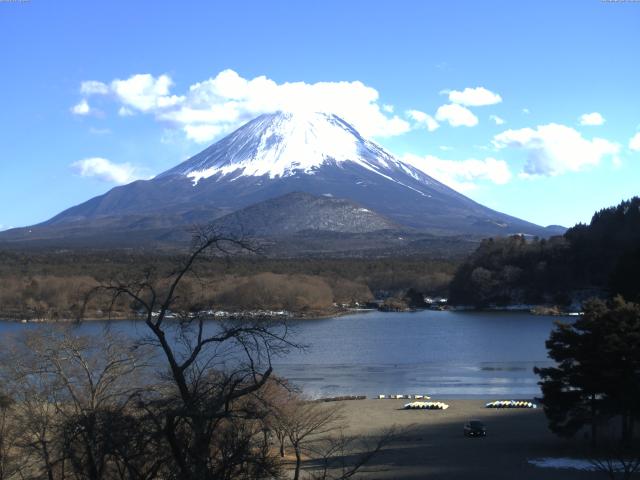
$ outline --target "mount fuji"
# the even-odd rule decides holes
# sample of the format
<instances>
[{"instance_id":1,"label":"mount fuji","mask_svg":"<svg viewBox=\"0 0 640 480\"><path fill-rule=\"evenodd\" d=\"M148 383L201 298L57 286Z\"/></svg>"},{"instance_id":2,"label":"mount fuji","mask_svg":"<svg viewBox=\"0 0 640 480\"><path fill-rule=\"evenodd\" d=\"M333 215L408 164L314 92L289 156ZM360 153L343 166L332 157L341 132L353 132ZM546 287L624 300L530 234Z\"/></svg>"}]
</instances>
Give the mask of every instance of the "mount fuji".
<instances>
[{"instance_id":1,"label":"mount fuji","mask_svg":"<svg viewBox=\"0 0 640 480\"><path fill-rule=\"evenodd\" d=\"M278 113L259 116L191 158L149 180L142 180L118 187L69 209L38 225L0 233L0 242L37 242L49 245L95 245L126 246L183 240L186 227L198 223L214 223L262 237L279 237L311 231L341 234L359 234L375 232L407 232L432 236L457 236L480 237L520 233L542 236L562 233L562 229L545 228L484 207L397 158L375 143L362 137L355 128L336 115L325 113Z\"/></svg>"}]
</instances>

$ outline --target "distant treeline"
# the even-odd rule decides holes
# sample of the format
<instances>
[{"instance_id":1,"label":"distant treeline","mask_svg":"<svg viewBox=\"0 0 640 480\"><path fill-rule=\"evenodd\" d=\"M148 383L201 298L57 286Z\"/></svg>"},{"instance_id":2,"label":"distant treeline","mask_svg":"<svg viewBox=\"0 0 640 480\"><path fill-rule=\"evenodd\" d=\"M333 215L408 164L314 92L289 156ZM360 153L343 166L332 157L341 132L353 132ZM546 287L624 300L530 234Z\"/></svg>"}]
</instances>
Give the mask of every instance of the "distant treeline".
<instances>
[{"instance_id":1,"label":"distant treeline","mask_svg":"<svg viewBox=\"0 0 640 480\"><path fill-rule=\"evenodd\" d=\"M181 298L204 309L244 310L261 309L284 309L294 312L314 314L330 313L334 306L363 304L375 298L405 298L407 291L444 296L460 260L444 260L425 257L407 257L372 259L273 259L256 256L227 258L213 257L198 264L197 276L184 282ZM170 273L179 261L177 254L119 251L86 251L12 252L0 252L0 318L40 318L44 319L75 318L81 310L86 294L98 284L134 276L151 268L160 276ZM86 317L98 317L109 308L94 299L87 306ZM125 315L129 308L123 304L119 310Z\"/></svg>"},{"instance_id":2,"label":"distant treeline","mask_svg":"<svg viewBox=\"0 0 640 480\"><path fill-rule=\"evenodd\" d=\"M183 282L181 298L201 308L230 310L283 309L297 313L329 314L345 305L365 304L374 299L385 299L387 305L399 310L406 306L420 306L422 295L448 296L451 303L480 306L526 304L551 304L564 306L579 302L593 295L610 296L620 294L632 301L640 301L640 198L636 197L617 206L601 210L594 215L589 225L578 224L561 236L544 239L517 236L484 240L475 252L464 261L457 257L446 260L427 256L370 258L268 258L258 255L250 256L212 257L200 263L195 277ZM66 251L0 251L0 318L75 318L83 308L86 295L95 285L138 275L148 269L160 276L171 273L180 260L180 253L137 251ZM94 298L87 306L86 316L98 317L110 307ZM127 315L129 305L121 305L115 311Z\"/></svg>"},{"instance_id":3,"label":"distant treeline","mask_svg":"<svg viewBox=\"0 0 640 480\"><path fill-rule=\"evenodd\" d=\"M560 305L567 305L595 294L609 296L621 293L626 299L638 301L640 297L640 198L635 197L614 207L604 209L595 213L589 225L579 224L569 230L562 236L545 239L530 239L520 236L485 240L458 270L450 286L450 300L455 303L479 306L502 305L522 303L531 304L550 303Z\"/></svg>"}]
</instances>

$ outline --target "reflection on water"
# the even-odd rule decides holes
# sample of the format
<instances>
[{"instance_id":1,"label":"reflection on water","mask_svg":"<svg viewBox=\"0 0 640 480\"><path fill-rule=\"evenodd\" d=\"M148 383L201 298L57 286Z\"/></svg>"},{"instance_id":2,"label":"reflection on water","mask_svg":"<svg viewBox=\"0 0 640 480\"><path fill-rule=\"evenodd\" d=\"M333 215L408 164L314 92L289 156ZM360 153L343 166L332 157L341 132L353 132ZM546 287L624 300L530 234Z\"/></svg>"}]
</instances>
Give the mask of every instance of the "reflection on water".
<instances>
[{"instance_id":1,"label":"reflection on water","mask_svg":"<svg viewBox=\"0 0 640 480\"><path fill-rule=\"evenodd\" d=\"M295 341L308 347L302 351L293 351L288 356L274 360L275 372L302 387L309 396L322 397L342 395L417 394L454 398L483 397L531 398L540 394L532 367L550 365L544 344L553 326L554 318L509 312L480 313L476 312L423 311L412 313L391 313L373 312L326 319L293 322ZM134 322L111 322L111 328L137 338L146 333L145 326ZM0 334L4 335L34 326L0 321ZM100 333L106 322L87 322L78 327L84 333Z\"/></svg>"}]
</instances>

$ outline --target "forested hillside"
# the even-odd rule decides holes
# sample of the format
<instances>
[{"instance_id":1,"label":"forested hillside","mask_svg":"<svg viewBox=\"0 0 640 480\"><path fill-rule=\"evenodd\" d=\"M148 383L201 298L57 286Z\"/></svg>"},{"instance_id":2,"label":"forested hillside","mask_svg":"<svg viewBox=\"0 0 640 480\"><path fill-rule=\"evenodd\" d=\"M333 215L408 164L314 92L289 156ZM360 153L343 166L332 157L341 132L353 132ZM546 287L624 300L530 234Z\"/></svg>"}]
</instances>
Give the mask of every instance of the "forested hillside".
<instances>
[{"instance_id":1,"label":"forested hillside","mask_svg":"<svg viewBox=\"0 0 640 480\"><path fill-rule=\"evenodd\" d=\"M450 288L450 298L453 303L474 305L481 307L522 303L568 305L595 294L603 296L621 294L628 299L637 301L640 297L640 197L635 197L614 207L607 208L595 213L589 225L579 224L570 229L562 236L545 239L532 239L521 236L485 240L479 247L457 271Z\"/></svg>"}]
</instances>

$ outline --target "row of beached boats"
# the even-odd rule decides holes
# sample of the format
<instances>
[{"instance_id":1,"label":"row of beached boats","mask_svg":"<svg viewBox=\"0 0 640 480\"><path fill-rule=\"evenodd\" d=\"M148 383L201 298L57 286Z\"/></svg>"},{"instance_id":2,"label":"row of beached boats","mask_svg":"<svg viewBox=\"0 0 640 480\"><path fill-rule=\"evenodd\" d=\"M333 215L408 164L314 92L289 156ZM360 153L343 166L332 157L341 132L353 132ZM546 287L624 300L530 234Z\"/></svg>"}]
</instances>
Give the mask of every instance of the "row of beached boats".
<instances>
[{"instance_id":1,"label":"row of beached boats","mask_svg":"<svg viewBox=\"0 0 640 480\"><path fill-rule=\"evenodd\" d=\"M531 402L525 401L503 400L498 400L496 401L490 402L486 404L486 408L533 408L533 409L537 408L537 405Z\"/></svg>"},{"instance_id":2,"label":"row of beached boats","mask_svg":"<svg viewBox=\"0 0 640 480\"><path fill-rule=\"evenodd\" d=\"M445 410L450 407L448 404L441 402L427 402L431 397L424 395L415 394L411 395L403 394L393 394L391 395L381 394L376 398L381 399L409 399L418 400L404 405L404 409L420 409L441 410ZM484 406L487 408L524 408L537 409L537 404L528 401L506 400L497 400L488 403Z\"/></svg>"},{"instance_id":3,"label":"row of beached boats","mask_svg":"<svg viewBox=\"0 0 640 480\"><path fill-rule=\"evenodd\" d=\"M418 409L439 410L445 410L449 408L448 404L441 402L427 402L417 401L415 402L408 403L404 405L404 409Z\"/></svg>"},{"instance_id":4,"label":"row of beached boats","mask_svg":"<svg viewBox=\"0 0 640 480\"><path fill-rule=\"evenodd\" d=\"M381 394L376 398L381 399L409 399L424 400L428 400L432 397L427 396L429 395L412 394L406 395L408 394L393 394L391 395Z\"/></svg>"}]
</instances>

